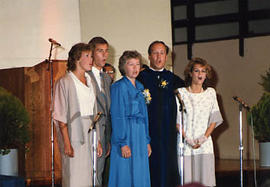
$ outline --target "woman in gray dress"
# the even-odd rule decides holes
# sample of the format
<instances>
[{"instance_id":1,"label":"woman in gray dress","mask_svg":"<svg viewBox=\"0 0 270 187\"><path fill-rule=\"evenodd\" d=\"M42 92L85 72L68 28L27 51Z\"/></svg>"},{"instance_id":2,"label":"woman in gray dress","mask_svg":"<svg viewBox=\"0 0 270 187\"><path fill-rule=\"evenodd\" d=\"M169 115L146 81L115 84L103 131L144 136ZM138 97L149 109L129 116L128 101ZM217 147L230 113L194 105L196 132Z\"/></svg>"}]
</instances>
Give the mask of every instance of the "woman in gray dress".
<instances>
[{"instance_id":1,"label":"woman in gray dress","mask_svg":"<svg viewBox=\"0 0 270 187\"><path fill-rule=\"evenodd\" d=\"M65 76L60 79L56 82L54 96L54 106L53 117L58 134L58 138L62 159L62 187L88 187L92 186L92 171L93 169L92 164L92 132L88 133L91 123L92 125L93 117L96 113L95 106L95 92L91 82L91 77L85 72L91 70L92 66L92 48L88 44L78 43L71 48L68 59L67 68L68 71ZM98 156L102 156L102 149L100 143L98 143L97 152ZM97 142L99 142L99 134L97 134Z\"/></svg>"}]
</instances>

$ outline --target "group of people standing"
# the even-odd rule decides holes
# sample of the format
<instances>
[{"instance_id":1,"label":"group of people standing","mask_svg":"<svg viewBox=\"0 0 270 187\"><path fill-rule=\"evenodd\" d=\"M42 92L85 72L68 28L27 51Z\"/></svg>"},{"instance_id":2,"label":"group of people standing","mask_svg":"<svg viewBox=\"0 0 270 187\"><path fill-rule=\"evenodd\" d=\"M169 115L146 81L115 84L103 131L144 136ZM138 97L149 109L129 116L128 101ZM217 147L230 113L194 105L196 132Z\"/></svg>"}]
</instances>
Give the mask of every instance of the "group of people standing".
<instances>
[{"instance_id":1,"label":"group of people standing","mask_svg":"<svg viewBox=\"0 0 270 187\"><path fill-rule=\"evenodd\" d=\"M119 59L119 70L123 78L113 83L115 69L106 63L109 53L109 44L103 37L93 37L88 44L80 43L73 46L69 52L66 75L57 81L55 85L53 118L58 132L58 137L62 158L62 187L77 187L93 186L93 176L96 176L95 181L96 186L102 186L106 183L102 179L106 159L110 154L110 165L108 187L174 187L180 184L178 154L179 131L183 131L184 149L184 175L185 183L199 182L207 186L215 186L215 176L213 146L211 135L213 131L222 121L214 89L209 87L208 81L211 77L211 68L204 59L197 58L190 61L185 71L185 81L165 68L169 48L163 41L153 41L148 48L148 57L151 65L142 71L142 56L136 51L125 51ZM93 175L93 133L89 129L94 120L95 121L97 134L96 142L97 164L97 174ZM179 104L174 93L177 88L186 107L187 111L183 118L183 128L179 129ZM99 120L95 120L98 113L102 113Z\"/></svg>"}]
</instances>

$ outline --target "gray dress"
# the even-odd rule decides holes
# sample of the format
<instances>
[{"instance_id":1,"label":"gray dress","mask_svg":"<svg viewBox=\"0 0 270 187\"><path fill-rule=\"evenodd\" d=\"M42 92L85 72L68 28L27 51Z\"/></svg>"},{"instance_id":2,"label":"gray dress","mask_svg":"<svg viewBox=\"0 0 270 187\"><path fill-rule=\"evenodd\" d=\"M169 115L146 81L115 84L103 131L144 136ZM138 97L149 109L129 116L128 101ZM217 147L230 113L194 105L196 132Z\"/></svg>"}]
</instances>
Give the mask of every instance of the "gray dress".
<instances>
[{"instance_id":1,"label":"gray dress","mask_svg":"<svg viewBox=\"0 0 270 187\"><path fill-rule=\"evenodd\" d=\"M72 78L68 72L64 77L57 81L55 86L54 99L54 106L53 117L57 131L60 150L62 158L62 187L88 187L92 186L92 132L88 134L88 130L92 122L93 116L81 116L80 112L80 108L77 96L76 87ZM68 127L68 131L71 143L74 150L74 156L72 159L64 154L64 148L63 139L58 125L58 121L65 123ZM93 102L95 102L95 98L93 98ZM100 134L97 134L98 139ZM95 108L94 111L95 114Z\"/></svg>"}]
</instances>

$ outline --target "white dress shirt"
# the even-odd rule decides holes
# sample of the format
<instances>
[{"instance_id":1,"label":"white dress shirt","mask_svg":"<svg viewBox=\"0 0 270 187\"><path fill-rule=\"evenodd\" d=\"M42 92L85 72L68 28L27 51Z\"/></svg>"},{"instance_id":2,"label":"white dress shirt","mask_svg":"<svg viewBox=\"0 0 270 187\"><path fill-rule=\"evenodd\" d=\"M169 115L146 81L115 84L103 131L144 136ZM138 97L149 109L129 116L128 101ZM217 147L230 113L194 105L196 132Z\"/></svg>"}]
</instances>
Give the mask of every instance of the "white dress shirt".
<instances>
[{"instance_id":1,"label":"white dress shirt","mask_svg":"<svg viewBox=\"0 0 270 187\"><path fill-rule=\"evenodd\" d=\"M104 71L100 70L97 69L97 68L93 66L92 69L92 71L95 77L97 82L100 89L101 91L101 78L100 73Z\"/></svg>"}]
</instances>

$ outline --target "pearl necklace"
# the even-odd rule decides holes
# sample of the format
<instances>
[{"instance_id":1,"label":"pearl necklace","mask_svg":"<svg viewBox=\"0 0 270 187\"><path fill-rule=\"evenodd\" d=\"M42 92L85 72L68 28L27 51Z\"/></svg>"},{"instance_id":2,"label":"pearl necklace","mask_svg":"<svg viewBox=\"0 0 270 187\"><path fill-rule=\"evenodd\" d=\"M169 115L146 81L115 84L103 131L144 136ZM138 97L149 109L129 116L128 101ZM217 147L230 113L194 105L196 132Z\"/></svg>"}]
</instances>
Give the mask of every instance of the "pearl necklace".
<instances>
[{"instance_id":1,"label":"pearl necklace","mask_svg":"<svg viewBox=\"0 0 270 187\"><path fill-rule=\"evenodd\" d=\"M193 91L189 85L188 90L189 92L194 93L202 93L204 91L202 87L201 88L200 92L193 92Z\"/></svg>"}]
</instances>

